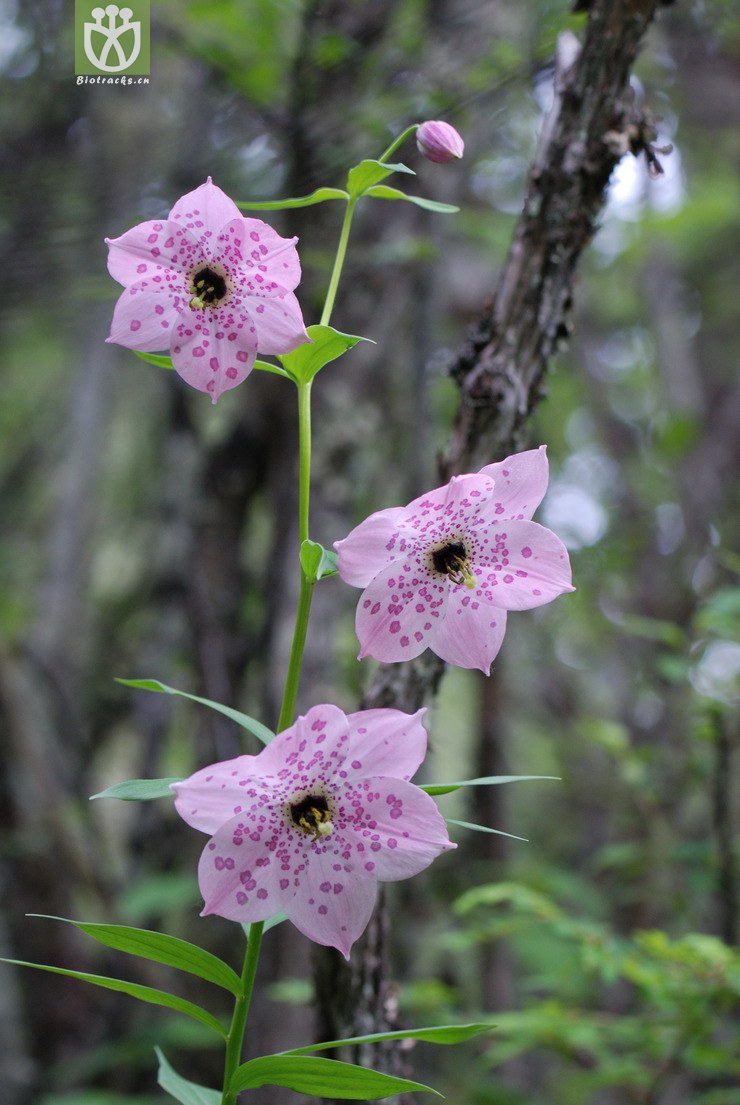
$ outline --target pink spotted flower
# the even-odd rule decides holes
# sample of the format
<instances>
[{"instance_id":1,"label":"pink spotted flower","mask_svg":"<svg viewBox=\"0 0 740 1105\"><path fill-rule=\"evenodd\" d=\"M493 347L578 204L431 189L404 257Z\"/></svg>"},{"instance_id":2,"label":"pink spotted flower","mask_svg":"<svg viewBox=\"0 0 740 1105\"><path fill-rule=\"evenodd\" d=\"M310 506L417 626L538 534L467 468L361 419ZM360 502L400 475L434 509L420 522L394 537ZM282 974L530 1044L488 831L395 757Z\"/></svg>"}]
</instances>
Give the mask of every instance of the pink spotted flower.
<instances>
[{"instance_id":1,"label":"pink spotted flower","mask_svg":"<svg viewBox=\"0 0 740 1105\"><path fill-rule=\"evenodd\" d=\"M447 484L415 499L408 506L383 510L371 515L336 545L339 575L350 585L365 588L357 608L356 629L361 647L359 657L371 656L386 663L413 659L428 647L447 662L465 668L479 668L487 674L504 638L507 611L537 607L572 589L568 552L552 531L530 520L547 489L548 465L544 446L483 467L478 473L456 476Z\"/></svg>"},{"instance_id":2,"label":"pink spotted flower","mask_svg":"<svg viewBox=\"0 0 740 1105\"><path fill-rule=\"evenodd\" d=\"M300 279L300 265L294 239L283 239L264 221L244 217L231 199L209 180L177 201L166 219L142 222L116 239L107 239L109 272L125 288L116 305L108 341L144 352L168 351L178 374L196 389L209 393L214 403L220 394L242 382L252 369L258 349L267 354L286 354L308 339L298 301L293 292Z\"/></svg>"},{"instance_id":3,"label":"pink spotted flower","mask_svg":"<svg viewBox=\"0 0 740 1105\"><path fill-rule=\"evenodd\" d=\"M346 715L334 705L318 705L281 733L257 756L246 755L202 769L174 787L178 812L187 823L211 836L199 862L198 877L205 904L203 914L216 914L241 923L263 920L283 911L299 930L316 943L337 947L345 957L370 920L379 881L397 881L419 873L443 851L451 847L444 821L431 797L409 782L426 753L427 736L421 720L423 709L411 716L393 709L376 709Z\"/></svg>"}]
</instances>

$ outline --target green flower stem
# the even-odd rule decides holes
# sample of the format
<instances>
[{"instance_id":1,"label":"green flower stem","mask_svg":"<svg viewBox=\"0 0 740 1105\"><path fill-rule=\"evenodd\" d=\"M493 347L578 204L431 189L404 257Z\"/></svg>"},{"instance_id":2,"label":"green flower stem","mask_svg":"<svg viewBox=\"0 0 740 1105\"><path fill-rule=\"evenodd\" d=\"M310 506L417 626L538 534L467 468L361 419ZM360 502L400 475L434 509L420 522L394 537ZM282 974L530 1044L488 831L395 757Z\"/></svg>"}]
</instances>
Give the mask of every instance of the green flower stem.
<instances>
[{"instance_id":1,"label":"green flower stem","mask_svg":"<svg viewBox=\"0 0 740 1105\"><path fill-rule=\"evenodd\" d=\"M312 440L311 435L311 394L312 380L304 383L298 383L299 453L299 546L309 538L309 513Z\"/></svg>"},{"instance_id":2,"label":"green flower stem","mask_svg":"<svg viewBox=\"0 0 740 1105\"><path fill-rule=\"evenodd\" d=\"M301 567L300 591L292 644L277 730L279 732L288 727L294 719L295 706L299 684L314 585L308 581ZM311 473L311 391L312 381L297 383L298 397L299 434L299 547L309 534L310 477Z\"/></svg>"},{"instance_id":3,"label":"green flower stem","mask_svg":"<svg viewBox=\"0 0 740 1105\"><path fill-rule=\"evenodd\" d=\"M347 203L329 286L322 315L320 321L321 325L328 325L331 316L345 258L350 231L356 203L358 197L351 197Z\"/></svg>"},{"instance_id":4,"label":"green flower stem","mask_svg":"<svg viewBox=\"0 0 740 1105\"><path fill-rule=\"evenodd\" d=\"M416 123L406 128L390 145L378 159L381 162L387 162L390 157L409 137L415 133L420 124Z\"/></svg>"},{"instance_id":5,"label":"green flower stem","mask_svg":"<svg viewBox=\"0 0 740 1105\"><path fill-rule=\"evenodd\" d=\"M222 1096L222 1105L235 1105L237 1096L236 1092L230 1092L228 1088L235 1072L241 1061L246 1023L254 984L262 937L264 922L251 923L241 978L241 988L236 1000L227 1042L224 1075L224 1086Z\"/></svg>"},{"instance_id":6,"label":"green flower stem","mask_svg":"<svg viewBox=\"0 0 740 1105\"><path fill-rule=\"evenodd\" d=\"M304 648L313 592L314 584L308 582L302 571L298 607L288 670L277 729L278 733L288 727L294 719L295 706L300 678Z\"/></svg>"}]
</instances>

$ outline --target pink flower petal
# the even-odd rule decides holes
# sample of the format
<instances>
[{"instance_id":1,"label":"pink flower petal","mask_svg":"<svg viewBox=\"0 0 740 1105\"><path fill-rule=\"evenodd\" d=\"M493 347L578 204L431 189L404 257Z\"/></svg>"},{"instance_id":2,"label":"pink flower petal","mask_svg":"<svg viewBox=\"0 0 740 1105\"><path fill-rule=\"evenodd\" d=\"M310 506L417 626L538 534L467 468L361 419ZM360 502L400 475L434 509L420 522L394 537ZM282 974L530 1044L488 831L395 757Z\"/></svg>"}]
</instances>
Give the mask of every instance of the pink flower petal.
<instances>
[{"instance_id":1,"label":"pink flower petal","mask_svg":"<svg viewBox=\"0 0 740 1105\"><path fill-rule=\"evenodd\" d=\"M338 567L341 578L348 584L358 587L366 587L378 573L383 564L404 557L408 548L408 540L400 528L407 514L407 508L390 508L373 514L359 525L344 539L333 544L339 558Z\"/></svg>"},{"instance_id":2,"label":"pink flower petal","mask_svg":"<svg viewBox=\"0 0 740 1105\"><path fill-rule=\"evenodd\" d=\"M281 779L291 778L295 786L309 787L318 777L328 778L342 766L349 743L350 725L344 712L334 705L326 704L312 707L304 716L300 716L289 728L278 734L259 755L259 770Z\"/></svg>"},{"instance_id":3,"label":"pink flower petal","mask_svg":"<svg viewBox=\"0 0 740 1105\"><path fill-rule=\"evenodd\" d=\"M181 223L193 232L196 237L202 237L208 232L215 236L227 223L235 218L242 218L241 213L234 203L218 186L214 185L210 176L204 184L180 198L171 209L169 218Z\"/></svg>"},{"instance_id":4,"label":"pink flower petal","mask_svg":"<svg viewBox=\"0 0 740 1105\"><path fill-rule=\"evenodd\" d=\"M168 350L182 313L182 296L168 287L157 286L148 281L126 287L118 299L114 312L108 341L130 348L148 352Z\"/></svg>"},{"instance_id":5,"label":"pink flower petal","mask_svg":"<svg viewBox=\"0 0 740 1105\"><path fill-rule=\"evenodd\" d=\"M506 610L491 605L465 587L460 587L451 592L445 619L438 627L430 643L431 649L444 661L462 668L471 669L476 668L489 675L491 664L501 646L505 635L507 616Z\"/></svg>"},{"instance_id":6,"label":"pink flower petal","mask_svg":"<svg viewBox=\"0 0 740 1105\"><path fill-rule=\"evenodd\" d=\"M342 805L356 808L359 822L353 825L352 834L357 838L353 854L365 868L382 881L396 881L411 877L427 867L443 851L456 846L449 841L445 822L432 798L413 784L397 778L365 778L347 785L342 800Z\"/></svg>"},{"instance_id":7,"label":"pink flower petal","mask_svg":"<svg viewBox=\"0 0 740 1105\"><path fill-rule=\"evenodd\" d=\"M256 328L259 349L266 354L283 354L310 340L304 326L301 310L297 299L292 292L287 292L280 298L262 298L256 297L250 300L249 306L250 314Z\"/></svg>"},{"instance_id":8,"label":"pink flower petal","mask_svg":"<svg viewBox=\"0 0 740 1105\"><path fill-rule=\"evenodd\" d=\"M472 565L478 584L474 594L491 604L510 610L529 609L549 602L562 593L572 591L570 562L566 548L552 531L532 521L509 520L483 534L479 534Z\"/></svg>"},{"instance_id":9,"label":"pink flower petal","mask_svg":"<svg viewBox=\"0 0 740 1105\"><path fill-rule=\"evenodd\" d=\"M420 654L428 645L436 623L444 617L449 590L448 580L444 577L411 565L407 562L397 561L385 566L364 591L357 608L356 619L356 632L361 645L360 658L368 655L384 662L392 662L410 659Z\"/></svg>"},{"instance_id":10,"label":"pink flower petal","mask_svg":"<svg viewBox=\"0 0 740 1105\"><path fill-rule=\"evenodd\" d=\"M410 780L422 762L427 750L427 733L421 721L426 711L424 707L411 716L396 710L380 708L347 715L351 727L356 734L351 746L352 754L345 763L340 777L347 781L369 776L383 775L401 779Z\"/></svg>"},{"instance_id":11,"label":"pink flower petal","mask_svg":"<svg viewBox=\"0 0 740 1105\"><path fill-rule=\"evenodd\" d=\"M257 796L264 800L265 788L259 779L255 782L255 773L259 772L257 757L248 754L212 765L197 772L184 781L171 785L176 794L175 805L178 813L188 824L202 832L213 834L227 820L239 812L235 807L243 808L245 801L244 795L247 790L251 792L248 796L249 801L257 800Z\"/></svg>"},{"instance_id":12,"label":"pink flower petal","mask_svg":"<svg viewBox=\"0 0 740 1105\"><path fill-rule=\"evenodd\" d=\"M247 806L244 815L234 817L219 828L203 850L198 867L198 881L204 900L202 915L214 914L242 923L264 920L285 909L298 891L297 871L307 861L311 838L297 831L291 831L285 822L280 802L267 807L256 802L251 806Z\"/></svg>"},{"instance_id":13,"label":"pink flower petal","mask_svg":"<svg viewBox=\"0 0 740 1105\"><path fill-rule=\"evenodd\" d=\"M547 489L549 474L549 468L545 445L538 448L509 456L504 461L488 465L480 470L480 474L490 476L495 482L495 517L499 519L517 518L529 520L543 499Z\"/></svg>"},{"instance_id":14,"label":"pink flower petal","mask_svg":"<svg viewBox=\"0 0 740 1105\"><path fill-rule=\"evenodd\" d=\"M265 289L266 293L278 287L292 292L301 279L301 266L295 245L297 237L287 239L282 237L268 224L258 219L242 217L243 234L238 235L244 244L238 248L243 254L245 268L251 278ZM224 228L223 234L229 234L228 228Z\"/></svg>"},{"instance_id":15,"label":"pink flower petal","mask_svg":"<svg viewBox=\"0 0 740 1105\"><path fill-rule=\"evenodd\" d=\"M185 294L190 284L186 277L202 255L197 240L185 227L168 220L154 220L137 225L116 239L105 239L109 249L108 269L112 277L126 286L157 276Z\"/></svg>"},{"instance_id":16,"label":"pink flower petal","mask_svg":"<svg viewBox=\"0 0 740 1105\"><path fill-rule=\"evenodd\" d=\"M470 534L489 524L489 517L492 511L490 506L494 493L494 483L490 478L476 473L454 476L446 486L436 489L412 501L406 509L405 529L414 533L418 541L428 547L434 543L463 534Z\"/></svg>"},{"instance_id":17,"label":"pink flower petal","mask_svg":"<svg viewBox=\"0 0 740 1105\"><path fill-rule=\"evenodd\" d=\"M182 378L192 386L211 395L214 404L222 393L240 384L251 373L257 352L257 340L253 327L224 308L187 311L175 328L170 349L174 368Z\"/></svg>"},{"instance_id":18,"label":"pink flower petal","mask_svg":"<svg viewBox=\"0 0 740 1105\"><path fill-rule=\"evenodd\" d=\"M363 869L359 878L356 864L338 857L328 848L321 854L313 855L302 876L301 891L283 908L294 925L311 940L322 945L335 947L348 959L351 946L364 930L371 916L377 893L377 878Z\"/></svg>"}]
</instances>

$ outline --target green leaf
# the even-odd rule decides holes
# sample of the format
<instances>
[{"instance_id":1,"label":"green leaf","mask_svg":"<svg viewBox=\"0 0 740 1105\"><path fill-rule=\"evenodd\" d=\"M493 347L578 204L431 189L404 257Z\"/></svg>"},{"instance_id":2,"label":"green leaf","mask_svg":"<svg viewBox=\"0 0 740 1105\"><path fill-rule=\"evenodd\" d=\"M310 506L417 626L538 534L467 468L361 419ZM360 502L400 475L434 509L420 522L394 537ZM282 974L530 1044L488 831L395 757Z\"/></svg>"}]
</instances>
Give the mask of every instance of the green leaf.
<instances>
[{"instance_id":1,"label":"green leaf","mask_svg":"<svg viewBox=\"0 0 740 1105\"><path fill-rule=\"evenodd\" d=\"M223 1096L220 1091L210 1089L189 1081L177 1074L159 1048L155 1047L159 1063L158 1076L158 1085L183 1105L220 1105Z\"/></svg>"},{"instance_id":2,"label":"green leaf","mask_svg":"<svg viewBox=\"0 0 740 1105\"><path fill-rule=\"evenodd\" d=\"M361 162L349 171L347 185L350 196L355 199L366 193L368 189L379 183L394 172L400 172L415 176L413 171L401 163L390 164L374 160L368 159Z\"/></svg>"},{"instance_id":3,"label":"green leaf","mask_svg":"<svg viewBox=\"0 0 740 1105\"><path fill-rule=\"evenodd\" d=\"M286 378L290 378L290 374L280 366L276 365L257 359L254 363L253 368L257 370L275 374Z\"/></svg>"},{"instance_id":4,"label":"green leaf","mask_svg":"<svg viewBox=\"0 0 740 1105\"><path fill-rule=\"evenodd\" d=\"M254 735L266 746L275 736L274 732L252 717L225 705L175 689L153 679L142 679L132 680L117 678L116 682L126 686L183 697L190 700L207 706L226 716Z\"/></svg>"},{"instance_id":5,"label":"green leaf","mask_svg":"<svg viewBox=\"0 0 740 1105\"><path fill-rule=\"evenodd\" d=\"M462 787L488 785L495 785L521 781L542 780L552 780L559 781L559 777L522 775L520 776L499 776L485 777L445 784L421 785L420 789L431 795L436 796L452 792Z\"/></svg>"},{"instance_id":6,"label":"green leaf","mask_svg":"<svg viewBox=\"0 0 740 1105\"><path fill-rule=\"evenodd\" d=\"M61 921L71 924L105 946L190 973L225 989L236 995L240 992L240 979L232 968L213 954L193 944L179 938L148 930L119 925L79 922L71 919L31 913L31 916Z\"/></svg>"},{"instance_id":7,"label":"green leaf","mask_svg":"<svg viewBox=\"0 0 740 1105\"><path fill-rule=\"evenodd\" d=\"M326 549L320 544L307 539L302 542L300 549L300 562L306 577L309 583L315 583L325 577L337 574L338 570L338 557L334 551Z\"/></svg>"},{"instance_id":8,"label":"green leaf","mask_svg":"<svg viewBox=\"0 0 740 1105\"><path fill-rule=\"evenodd\" d=\"M341 356L348 350L361 341L371 341L363 337L344 334L326 325L312 325L306 328L313 343L306 343L291 352L280 357L281 362L295 380L300 383L309 383L323 366Z\"/></svg>"},{"instance_id":9,"label":"green leaf","mask_svg":"<svg viewBox=\"0 0 740 1105\"><path fill-rule=\"evenodd\" d=\"M183 780L174 778L150 779L140 779L130 780L115 784L98 793L91 796L91 800L102 798L114 798L127 801L146 801L165 797L174 798L174 794L169 785Z\"/></svg>"},{"instance_id":10,"label":"green leaf","mask_svg":"<svg viewBox=\"0 0 740 1105\"><path fill-rule=\"evenodd\" d=\"M341 199L346 201L350 198L347 192L337 188L323 187L317 189L309 195L302 197L287 198L281 200L253 202L237 202L237 207L243 210L273 210L305 207L331 200Z\"/></svg>"},{"instance_id":11,"label":"green leaf","mask_svg":"<svg viewBox=\"0 0 740 1105\"><path fill-rule=\"evenodd\" d=\"M454 205L448 204L418 196L407 194L399 190L386 185L376 185L366 190L365 195L375 198L387 200L403 200L414 204L424 209L439 213L454 213L459 212L460 208Z\"/></svg>"},{"instance_id":12,"label":"green leaf","mask_svg":"<svg viewBox=\"0 0 740 1105\"><path fill-rule=\"evenodd\" d=\"M136 355L143 360L156 366L171 370L174 368L172 360L169 356L150 353L134 350Z\"/></svg>"},{"instance_id":13,"label":"green leaf","mask_svg":"<svg viewBox=\"0 0 740 1105\"><path fill-rule=\"evenodd\" d=\"M166 1007L182 1013L209 1027L225 1039L228 1033L223 1025L209 1012L194 1004L164 991L122 980L46 965L11 959L0 959L0 961L15 965L28 967L84 981L102 988L125 993L143 1002Z\"/></svg>"},{"instance_id":14,"label":"green leaf","mask_svg":"<svg viewBox=\"0 0 740 1105\"><path fill-rule=\"evenodd\" d=\"M278 1085L309 1095L339 1099L376 1100L400 1093L419 1090L442 1095L425 1085L350 1064L323 1058L286 1055L275 1055L254 1059L237 1068L227 1090L232 1093L265 1085Z\"/></svg>"},{"instance_id":15,"label":"green leaf","mask_svg":"<svg viewBox=\"0 0 740 1105\"><path fill-rule=\"evenodd\" d=\"M292 1049L280 1054L289 1055L303 1055L339 1047L359 1045L397 1039L412 1039L439 1044L456 1044L493 1029L495 1025L488 1023L471 1023L460 1025L450 1025L377 1033L340 1040L317 1043L299 1048Z\"/></svg>"},{"instance_id":16,"label":"green leaf","mask_svg":"<svg viewBox=\"0 0 740 1105\"><path fill-rule=\"evenodd\" d=\"M496 829L490 827L451 818L444 819L449 824L476 831L501 835L513 839L528 842L528 838L525 838Z\"/></svg>"}]
</instances>

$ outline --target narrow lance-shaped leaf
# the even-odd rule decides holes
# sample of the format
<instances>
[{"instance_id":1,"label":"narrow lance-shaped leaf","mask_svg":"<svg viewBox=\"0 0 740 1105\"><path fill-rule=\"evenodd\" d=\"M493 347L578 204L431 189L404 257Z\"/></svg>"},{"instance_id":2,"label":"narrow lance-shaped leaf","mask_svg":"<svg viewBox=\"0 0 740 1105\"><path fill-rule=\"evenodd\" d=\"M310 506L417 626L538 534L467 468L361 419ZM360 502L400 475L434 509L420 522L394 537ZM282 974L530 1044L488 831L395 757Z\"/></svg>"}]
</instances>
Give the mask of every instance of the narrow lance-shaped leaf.
<instances>
[{"instance_id":1,"label":"narrow lance-shaped leaf","mask_svg":"<svg viewBox=\"0 0 740 1105\"><path fill-rule=\"evenodd\" d=\"M547 776L536 776L525 775L521 776L501 776L483 777L443 784L420 785L420 789L433 796L437 796L455 791L463 787L476 786L485 786L505 784L513 782L539 780L550 780L559 781L559 777Z\"/></svg>"},{"instance_id":2,"label":"narrow lance-shaped leaf","mask_svg":"<svg viewBox=\"0 0 740 1105\"><path fill-rule=\"evenodd\" d=\"M303 1055L344 1046L353 1046L390 1040L411 1039L445 1045L456 1044L493 1029L495 1025L488 1023L470 1023L459 1025L449 1025L392 1031L383 1033L377 1033L340 1040L320 1042L280 1053L284 1055Z\"/></svg>"},{"instance_id":3,"label":"narrow lance-shaped leaf","mask_svg":"<svg viewBox=\"0 0 740 1105\"><path fill-rule=\"evenodd\" d=\"M141 359L158 367L173 370L174 366L170 357L166 355L162 355L134 350L135 354Z\"/></svg>"},{"instance_id":4,"label":"narrow lance-shaped leaf","mask_svg":"<svg viewBox=\"0 0 740 1105\"><path fill-rule=\"evenodd\" d=\"M275 210L305 207L332 200L347 200L351 197L344 190L330 187L323 187L304 197L294 197L271 201L237 202L237 207L244 211L257 210Z\"/></svg>"},{"instance_id":5,"label":"narrow lance-shaped leaf","mask_svg":"<svg viewBox=\"0 0 740 1105\"><path fill-rule=\"evenodd\" d=\"M235 971L217 956L185 940L153 931L125 926L82 922L60 917L32 914L36 916L71 924L105 946L133 955L179 969L211 982L237 995L240 990L240 981Z\"/></svg>"},{"instance_id":6,"label":"narrow lance-shaped leaf","mask_svg":"<svg viewBox=\"0 0 740 1105\"><path fill-rule=\"evenodd\" d=\"M163 1052L159 1048L155 1048L159 1063L158 1076L158 1085L183 1105L220 1105L222 1098L221 1092L207 1088L183 1078L170 1065Z\"/></svg>"},{"instance_id":7,"label":"narrow lance-shaped leaf","mask_svg":"<svg viewBox=\"0 0 740 1105\"><path fill-rule=\"evenodd\" d=\"M122 980L46 965L11 959L0 959L0 961L15 965L28 967L80 980L105 989L125 993L143 1002L166 1007L182 1013L200 1022L213 1030L222 1037L226 1038L227 1032L223 1025L209 1012L194 1004L164 991Z\"/></svg>"},{"instance_id":8,"label":"narrow lance-shaped leaf","mask_svg":"<svg viewBox=\"0 0 740 1105\"><path fill-rule=\"evenodd\" d=\"M265 1085L278 1085L309 1095L338 1099L375 1100L410 1091L427 1091L442 1096L430 1087L416 1082L391 1076L369 1069L318 1057L278 1055L254 1059L237 1068L227 1090L232 1093Z\"/></svg>"},{"instance_id":9,"label":"narrow lance-shaped leaf","mask_svg":"<svg viewBox=\"0 0 740 1105\"><path fill-rule=\"evenodd\" d=\"M438 213L459 213L460 207L414 195L407 194L400 190L381 184L367 189L365 193L369 197L387 200L400 200L412 203L421 208Z\"/></svg>"},{"instance_id":10,"label":"narrow lance-shaped leaf","mask_svg":"<svg viewBox=\"0 0 740 1105\"><path fill-rule=\"evenodd\" d=\"M528 842L528 838L523 837L490 827L451 818L445 818L447 824L454 825L471 830L499 835L524 842Z\"/></svg>"},{"instance_id":11,"label":"narrow lance-shaped leaf","mask_svg":"<svg viewBox=\"0 0 740 1105\"><path fill-rule=\"evenodd\" d=\"M253 734L264 744L268 744L275 735L273 731L252 717L225 705L173 688L153 679L140 679L132 680L119 678L115 681L125 686L182 697L206 706L219 712Z\"/></svg>"},{"instance_id":12,"label":"narrow lance-shaped leaf","mask_svg":"<svg viewBox=\"0 0 740 1105\"><path fill-rule=\"evenodd\" d=\"M127 801L147 801L167 797L174 799L174 793L171 788L171 784L181 782L181 778L173 777L158 779L129 780L114 784L102 791L91 796L91 800L102 798L114 798Z\"/></svg>"}]
</instances>

